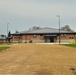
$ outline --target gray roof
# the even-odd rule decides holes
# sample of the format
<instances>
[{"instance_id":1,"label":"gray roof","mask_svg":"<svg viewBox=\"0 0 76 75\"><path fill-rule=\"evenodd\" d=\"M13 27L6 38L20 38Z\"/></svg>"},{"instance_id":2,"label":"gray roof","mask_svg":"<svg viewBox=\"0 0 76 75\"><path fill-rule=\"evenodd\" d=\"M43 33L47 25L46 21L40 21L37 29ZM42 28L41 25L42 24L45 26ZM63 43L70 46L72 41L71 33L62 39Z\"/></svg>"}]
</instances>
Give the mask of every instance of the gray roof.
<instances>
[{"instance_id":1,"label":"gray roof","mask_svg":"<svg viewBox=\"0 0 76 75\"><path fill-rule=\"evenodd\" d=\"M21 34L55 34L53 33L58 34L59 33L59 29L51 28L46 27L44 28L37 29L33 30L30 30L19 32ZM60 30L60 33L76 33L76 32L72 32L68 31Z\"/></svg>"},{"instance_id":2,"label":"gray roof","mask_svg":"<svg viewBox=\"0 0 76 75\"><path fill-rule=\"evenodd\" d=\"M52 33L59 33L59 29L50 28L46 27L47 28L42 28L35 30L31 30L20 32L22 34L38 34L39 32L39 34ZM73 32L67 31L61 30L60 29L60 33L75 33Z\"/></svg>"},{"instance_id":3,"label":"gray roof","mask_svg":"<svg viewBox=\"0 0 76 75\"><path fill-rule=\"evenodd\" d=\"M5 40L7 38L5 37L1 37L0 35L0 40Z\"/></svg>"}]
</instances>

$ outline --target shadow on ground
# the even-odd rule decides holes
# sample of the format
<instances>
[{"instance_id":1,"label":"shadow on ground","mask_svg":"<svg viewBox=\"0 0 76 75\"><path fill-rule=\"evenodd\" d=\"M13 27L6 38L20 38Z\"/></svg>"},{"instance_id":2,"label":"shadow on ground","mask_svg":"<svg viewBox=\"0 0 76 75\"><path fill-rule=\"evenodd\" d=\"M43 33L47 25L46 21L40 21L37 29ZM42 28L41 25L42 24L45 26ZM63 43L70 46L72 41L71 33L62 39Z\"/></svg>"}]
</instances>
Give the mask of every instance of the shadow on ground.
<instances>
[{"instance_id":1,"label":"shadow on ground","mask_svg":"<svg viewBox=\"0 0 76 75\"><path fill-rule=\"evenodd\" d=\"M48 70L44 69L41 70L37 71L36 71L35 75L53 75L53 73Z\"/></svg>"}]
</instances>

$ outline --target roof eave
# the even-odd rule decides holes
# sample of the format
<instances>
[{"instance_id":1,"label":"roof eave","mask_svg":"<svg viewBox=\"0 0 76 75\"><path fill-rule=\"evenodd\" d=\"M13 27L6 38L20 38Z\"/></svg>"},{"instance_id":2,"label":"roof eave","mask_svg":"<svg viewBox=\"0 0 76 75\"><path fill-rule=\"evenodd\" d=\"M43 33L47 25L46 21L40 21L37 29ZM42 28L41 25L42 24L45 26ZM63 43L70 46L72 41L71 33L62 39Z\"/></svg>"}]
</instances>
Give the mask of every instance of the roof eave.
<instances>
[{"instance_id":1,"label":"roof eave","mask_svg":"<svg viewBox=\"0 0 76 75\"><path fill-rule=\"evenodd\" d=\"M44 34L58 34L60 33L19 33L22 35L33 35ZM76 34L76 32L61 32L60 34Z\"/></svg>"}]
</instances>

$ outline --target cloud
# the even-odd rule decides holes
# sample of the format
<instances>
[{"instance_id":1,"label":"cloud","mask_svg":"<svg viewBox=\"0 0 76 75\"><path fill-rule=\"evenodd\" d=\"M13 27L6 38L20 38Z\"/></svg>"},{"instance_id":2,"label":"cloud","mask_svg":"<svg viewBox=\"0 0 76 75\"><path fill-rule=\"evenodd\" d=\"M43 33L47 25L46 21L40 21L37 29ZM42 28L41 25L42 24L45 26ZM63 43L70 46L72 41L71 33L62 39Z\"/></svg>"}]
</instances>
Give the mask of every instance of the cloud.
<instances>
[{"instance_id":1,"label":"cloud","mask_svg":"<svg viewBox=\"0 0 76 75\"><path fill-rule=\"evenodd\" d=\"M7 0L5 1L1 1L0 3L0 7L1 11L14 15L23 16L28 16L39 17L43 16L42 17L46 16L44 17L51 16L58 14L58 13L62 15L65 14L65 15L72 11L75 13L71 14L70 13L70 17L72 15L73 16L76 12L75 8L76 6L72 5L68 4L70 5L66 4L65 3L67 2L64 0L63 3L64 1L66 2L63 4L61 4L58 3L60 1L60 3L62 2L59 0L58 0L58 2L55 0L54 1L52 0L43 0L45 1L41 0L15 0L9 1L11 0ZM69 1L71 4L70 0ZM45 3L46 1L46 5Z\"/></svg>"},{"instance_id":2,"label":"cloud","mask_svg":"<svg viewBox=\"0 0 76 75\"><path fill-rule=\"evenodd\" d=\"M7 24L8 21L12 23L13 26L13 24L18 27L18 25L23 25L21 24L26 25L24 24L28 25L28 27L34 25L40 25L41 23L41 26L47 25L48 26L52 25L53 23L54 27L57 27L57 20L56 15L60 15L61 17L61 23L62 25L69 24L73 25L74 24L75 26L76 13L76 9L75 11L76 5L76 1L74 0L0 0L0 14L2 25L4 25L6 21ZM19 29L22 29L21 26ZM15 27L12 28L15 29ZM25 26L26 27L27 29L27 26ZM24 26L23 27L24 29Z\"/></svg>"}]
</instances>

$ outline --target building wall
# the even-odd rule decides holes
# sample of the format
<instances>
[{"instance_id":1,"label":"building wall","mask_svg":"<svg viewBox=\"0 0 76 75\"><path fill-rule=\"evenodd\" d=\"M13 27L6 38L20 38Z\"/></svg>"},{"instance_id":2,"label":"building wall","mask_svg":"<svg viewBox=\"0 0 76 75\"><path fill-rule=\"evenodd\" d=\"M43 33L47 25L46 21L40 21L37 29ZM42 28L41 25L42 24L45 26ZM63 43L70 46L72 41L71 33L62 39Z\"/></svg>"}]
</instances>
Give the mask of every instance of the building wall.
<instances>
[{"instance_id":1,"label":"building wall","mask_svg":"<svg viewBox=\"0 0 76 75\"><path fill-rule=\"evenodd\" d=\"M13 36L12 39L13 42L20 42L20 36Z\"/></svg>"},{"instance_id":2,"label":"building wall","mask_svg":"<svg viewBox=\"0 0 76 75\"><path fill-rule=\"evenodd\" d=\"M20 36L13 36L13 42L19 42L21 40L23 42L30 42L31 39L32 41L32 42L36 43L37 42L42 43L40 42L45 42L45 40L44 35L22 35L20 39ZM60 37L61 42L66 43L74 43L75 41L75 35L73 34L61 34ZM59 42L59 36L58 37L57 35L56 42ZM48 38L48 40L49 40L49 39Z\"/></svg>"},{"instance_id":3,"label":"building wall","mask_svg":"<svg viewBox=\"0 0 76 75\"><path fill-rule=\"evenodd\" d=\"M75 43L75 35L73 34L61 34L60 37L60 41L63 43ZM59 36L57 36L57 43L59 40Z\"/></svg>"},{"instance_id":4,"label":"building wall","mask_svg":"<svg viewBox=\"0 0 76 75\"><path fill-rule=\"evenodd\" d=\"M0 39L0 43L6 42L6 40Z\"/></svg>"},{"instance_id":5,"label":"building wall","mask_svg":"<svg viewBox=\"0 0 76 75\"><path fill-rule=\"evenodd\" d=\"M0 43L2 43L4 41L0 39Z\"/></svg>"},{"instance_id":6,"label":"building wall","mask_svg":"<svg viewBox=\"0 0 76 75\"><path fill-rule=\"evenodd\" d=\"M33 43L34 41L34 43L37 42L42 42L44 40L44 36L38 35L22 35L22 42L30 42L31 39Z\"/></svg>"}]
</instances>

